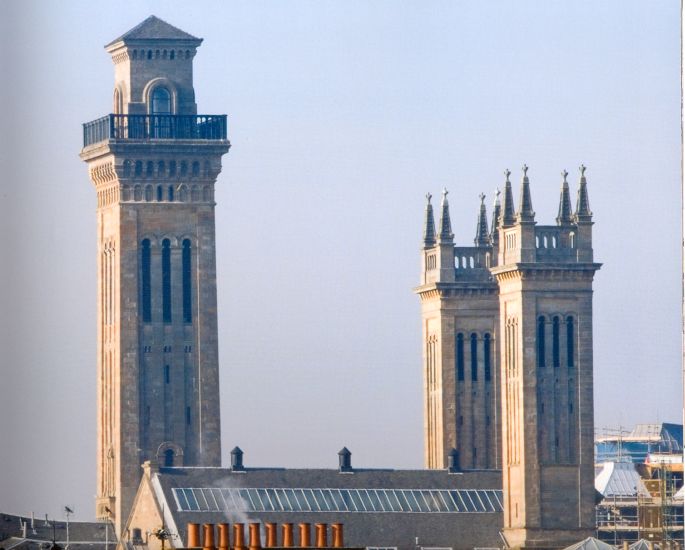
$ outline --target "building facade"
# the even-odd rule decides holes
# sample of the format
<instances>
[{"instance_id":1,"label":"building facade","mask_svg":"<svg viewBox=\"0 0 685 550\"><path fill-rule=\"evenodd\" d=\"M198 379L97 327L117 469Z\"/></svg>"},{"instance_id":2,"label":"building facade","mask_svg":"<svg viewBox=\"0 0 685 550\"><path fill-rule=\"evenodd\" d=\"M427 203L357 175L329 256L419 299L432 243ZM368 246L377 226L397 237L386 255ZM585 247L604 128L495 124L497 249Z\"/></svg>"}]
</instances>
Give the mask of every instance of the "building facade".
<instances>
[{"instance_id":1,"label":"building facade","mask_svg":"<svg viewBox=\"0 0 685 550\"><path fill-rule=\"evenodd\" d=\"M214 185L221 168L221 158L229 149L225 115L198 115L193 84L193 58L201 41L153 16L106 46L116 67L112 114L84 125L84 147L81 154L97 193L98 291L98 375L97 518L114 520L118 533L127 517L142 475L141 465L146 459L170 465L221 466L215 252Z\"/></svg>"},{"instance_id":2,"label":"building facade","mask_svg":"<svg viewBox=\"0 0 685 550\"><path fill-rule=\"evenodd\" d=\"M481 206L474 247L457 247L453 242L446 191L443 196L441 216L437 233L429 197L424 232L422 283L417 289L422 305L424 345L425 429L426 465L430 468L444 468L448 456L456 449L462 468L502 468L504 504L504 535L510 547L561 547L590 535L594 528L592 309L592 281L599 264L593 262L592 223L584 165L581 170L576 210L572 211L569 187L564 171L556 225L537 226L532 206L528 168L524 165L518 211L514 205L512 187L507 170L502 205L496 200L492 230L488 232L485 209Z\"/></svg>"}]
</instances>

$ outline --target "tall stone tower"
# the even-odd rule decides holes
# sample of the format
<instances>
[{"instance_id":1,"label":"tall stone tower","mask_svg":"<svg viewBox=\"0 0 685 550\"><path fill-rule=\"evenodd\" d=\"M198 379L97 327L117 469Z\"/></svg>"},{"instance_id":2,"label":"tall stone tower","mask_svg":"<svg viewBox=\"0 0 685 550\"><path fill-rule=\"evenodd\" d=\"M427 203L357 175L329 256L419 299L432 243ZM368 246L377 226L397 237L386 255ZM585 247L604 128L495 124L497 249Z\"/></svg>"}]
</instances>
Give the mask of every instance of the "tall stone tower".
<instances>
[{"instance_id":1,"label":"tall stone tower","mask_svg":"<svg viewBox=\"0 0 685 550\"><path fill-rule=\"evenodd\" d=\"M202 41L152 16L106 46L116 67L112 114L84 125L84 145L81 154L97 192L98 358L97 518L114 519L118 533L126 520L141 476L141 463L153 459L163 465L220 466L220 433L215 254L214 184L221 169L221 158L228 150L226 115L198 115L193 86L193 57Z\"/></svg>"},{"instance_id":2,"label":"tall stone tower","mask_svg":"<svg viewBox=\"0 0 685 550\"><path fill-rule=\"evenodd\" d=\"M584 165L581 172L576 209L572 214L569 188L564 171L556 226L537 226L534 218L527 169L524 165L518 211L515 215L511 185L507 178L499 226L499 246L497 266L491 270L499 283L501 372L504 515L504 535L510 547L562 548L593 534L595 521L594 504L592 298L593 275L600 267L593 259L592 236L592 216L589 206Z\"/></svg>"},{"instance_id":3,"label":"tall stone tower","mask_svg":"<svg viewBox=\"0 0 685 550\"><path fill-rule=\"evenodd\" d=\"M592 281L600 265L593 262L592 225L584 166L582 166L576 209L572 211L569 187L564 171L556 226L536 226L527 171L524 165L518 211L514 205L512 187L507 170L502 205L496 197L492 229L489 233L482 195L474 247L454 246L446 190L442 198L440 222L436 231L430 194L426 208L421 284L416 290L421 298L424 354L425 462L428 468L445 468L448 455L457 456L461 468L501 468L503 472L504 534L510 547L563 548L591 534L594 528Z\"/></svg>"},{"instance_id":4,"label":"tall stone tower","mask_svg":"<svg viewBox=\"0 0 685 550\"><path fill-rule=\"evenodd\" d=\"M497 284L489 271L496 260L497 233L489 233L483 194L473 247L454 246L446 189L442 198L439 226L436 234L430 194L426 206L421 285L416 289L421 301L424 344L424 421L425 463L428 468L445 468L449 453L458 452L458 464L463 468L498 468L500 463L499 381L497 341L499 304Z\"/></svg>"}]
</instances>

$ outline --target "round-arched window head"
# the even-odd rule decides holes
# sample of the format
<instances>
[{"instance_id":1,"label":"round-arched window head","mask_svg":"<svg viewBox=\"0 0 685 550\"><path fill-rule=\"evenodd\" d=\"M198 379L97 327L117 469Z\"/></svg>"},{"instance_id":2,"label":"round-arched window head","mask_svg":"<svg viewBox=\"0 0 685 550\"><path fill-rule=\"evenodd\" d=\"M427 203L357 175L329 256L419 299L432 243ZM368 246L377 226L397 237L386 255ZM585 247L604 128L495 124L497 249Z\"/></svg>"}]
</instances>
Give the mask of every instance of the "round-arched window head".
<instances>
[{"instance_id":1,"label":"round-arched window head","mask_svg":"<svg viewBox=\"0 0 685 550\"><path fill-rule=\"evenodd\" d=\"M153 114L166 115L171 114L171 97L169 91L163 87L157 87L153 92L151 99L151 113Z\"/></svg>"}]
</instances>

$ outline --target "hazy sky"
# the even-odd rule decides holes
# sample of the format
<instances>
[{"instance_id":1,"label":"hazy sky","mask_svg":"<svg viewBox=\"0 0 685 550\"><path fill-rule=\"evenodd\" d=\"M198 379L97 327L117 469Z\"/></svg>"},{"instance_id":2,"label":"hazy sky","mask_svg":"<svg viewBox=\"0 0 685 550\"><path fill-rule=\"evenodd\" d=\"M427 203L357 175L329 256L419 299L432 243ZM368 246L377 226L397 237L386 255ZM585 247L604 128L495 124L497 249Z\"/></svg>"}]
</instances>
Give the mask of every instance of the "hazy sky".
<instances>
[{"instance_id":1,"label":"hazy sky","mask_svg":"<svg viewBox=\"0 0 685 550\"><path fill-rule=\"evenodd\" d=\"M190 2L186 1L42 2L20 0L0 2L0 103L2 107L0 217L0 362L0 511L62 516L63 504L75 506L77 521L94 518L96 419L96 195L78 154L82 144L81 124L111 112L113 64L102 46L152 14L205 40L195 59L195 90L200 113L228 113L231 147L217 184L216 200L221 382L224 464L233 445L243 447L246 466L337 466L337 451L346 444L356 466L421 467L423 416L419 301L411 289L418 284L424 194L449 187L455 240L468 246L473 240L481 190L489 203L506 167L513 170L517 195L521 164L528 163L537 222L550 225L556 216L562 168L570 171L574 198L579 164L586 164L594 220L595 258L604 264L595 281L595 407L597 427L631 427L637 422L680 421L680 135L679 2L651 0L471 2L395 1Z\"/></svg>"}]
</instances>

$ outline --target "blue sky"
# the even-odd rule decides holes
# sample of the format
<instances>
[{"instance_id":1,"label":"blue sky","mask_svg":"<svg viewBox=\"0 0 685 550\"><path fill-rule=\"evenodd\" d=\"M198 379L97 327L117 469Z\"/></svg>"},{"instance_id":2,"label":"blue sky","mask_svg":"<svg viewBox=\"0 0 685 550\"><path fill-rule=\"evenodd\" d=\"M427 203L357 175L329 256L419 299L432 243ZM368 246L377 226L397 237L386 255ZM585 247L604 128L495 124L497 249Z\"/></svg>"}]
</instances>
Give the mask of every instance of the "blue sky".
<instances>
[{"instance_id":1,"label":"blue sky","mask_svg":"<svg viewBox=\"0 0 685 550\"><path fill-rule=\"evenodd\" d=\"M675 1L479 2L302 1L282 2L45 2L8 0L0 4L1 70L0 102L4 107L0 154L3 174L0 193L2 347L0 417L0 511L60 515L63 504L75 505L78 520L93 518L95 483L95 194L80 158L81 124L110 112L114 69L102 46L152 14L205 40L195 60L195 90L200 113L228 113L231 147L216 188L222 414L224 455L236 444L244 448L246 465L335 467L339 448L347 445L357 466L422 467L422 412L419 304L411 289L418 284L424 194L448 187L457 243L472 242L481 191L490 205L505 168L511 168L517 192L521 165L527 162L538 223L554 223L563 168L569 170L573 195L577 188L577 166L586 163L595 227L595 258L604 264L595 282L595 394L597 427L632 427L636 422L680 421L680 112L679 3Z\"/></svg>"}]
</instances>

